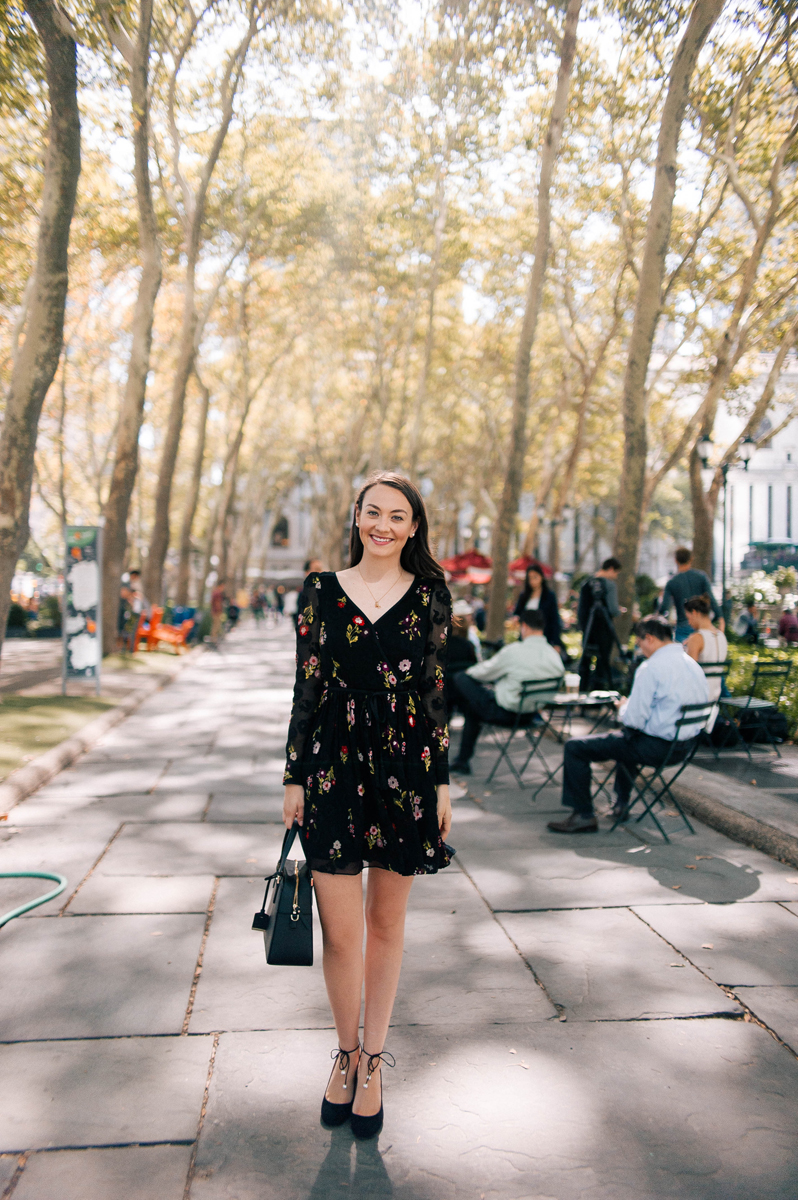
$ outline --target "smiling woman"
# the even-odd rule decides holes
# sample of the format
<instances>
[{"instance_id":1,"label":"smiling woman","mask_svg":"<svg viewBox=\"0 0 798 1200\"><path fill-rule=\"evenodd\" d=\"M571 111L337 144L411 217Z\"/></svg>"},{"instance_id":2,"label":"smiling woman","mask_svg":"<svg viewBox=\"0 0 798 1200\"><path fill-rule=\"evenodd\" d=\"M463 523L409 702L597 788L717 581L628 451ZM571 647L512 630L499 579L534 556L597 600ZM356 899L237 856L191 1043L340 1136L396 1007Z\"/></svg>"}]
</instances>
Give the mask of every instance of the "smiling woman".
<instances>
[{"instance_id":1,"label":"smiling woman","mask_svg":"<svg viewBox=\"0 0 798 1200\"><path fill-rule=\"evenodd\" d=\"M335 1068L322 1104L322 1120L331 1125L351 1120L355 1136L374 1137L383 1126L381 1063L401 966L405 913L413 875L434 873L449 864L451 852L444 842L451 825L444 684L446 650L451 623L451 599L441 569L429 552L427 515L421 495L409 479L382 472L368 480L355 500L350 545L350 568L339 573L310 574L299 603L297 675L288 739L284 815L286 826L299 821L306 858L311 867L323 930L325 979L339 1041ZM365 902L366 946L363 955L363 866L370 867ZM364 978L365 1000L362 1052L359 1031ZM379 1087L368 1087L374 1075L380 1079Z\"/></svg>"}]
</instances>

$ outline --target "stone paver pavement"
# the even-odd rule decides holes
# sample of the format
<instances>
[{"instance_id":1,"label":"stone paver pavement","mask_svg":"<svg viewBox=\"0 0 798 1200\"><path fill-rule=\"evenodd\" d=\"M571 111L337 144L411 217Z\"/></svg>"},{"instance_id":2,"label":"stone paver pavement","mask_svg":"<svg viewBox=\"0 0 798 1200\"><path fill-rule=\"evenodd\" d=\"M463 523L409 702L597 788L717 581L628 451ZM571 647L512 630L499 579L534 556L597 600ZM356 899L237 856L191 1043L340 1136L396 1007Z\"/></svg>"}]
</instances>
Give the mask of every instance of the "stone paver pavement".
<instances>
[{"instance_id":1,"label":"stone paver pavement","mask_svg":"<svg viewBox=\"0 0 798 1200\"><path fill-rule=\"evenodd\" d=\"M665 846L642 827L566 840L545 830L560 803L556 789L544 789L536 802L505 778L484 786L494 752L485 745L455 811L453 868L413 885L404 969L389 1042L398 1066L386 1076L386 1124L377 1144L354 1145L349 1130L324 1131L317 1117L334 1039L320 969L266 968L261 941L248 927L281 842L282 756L294 659L288 626L280 630L242 628L215 654L202 654L82 759L11 812L0 828L0 869L52 867L70 878L65 896L0 930L0 1196L34 1200L322 1200L341 1196L429 1200L795 1200L798 1163L795 1122L798 1081L798 872L701 826L692 837L671 817L672 845ZM2 911L36 893L30 882L1 881Z\"/></svg>"}]
</instances>

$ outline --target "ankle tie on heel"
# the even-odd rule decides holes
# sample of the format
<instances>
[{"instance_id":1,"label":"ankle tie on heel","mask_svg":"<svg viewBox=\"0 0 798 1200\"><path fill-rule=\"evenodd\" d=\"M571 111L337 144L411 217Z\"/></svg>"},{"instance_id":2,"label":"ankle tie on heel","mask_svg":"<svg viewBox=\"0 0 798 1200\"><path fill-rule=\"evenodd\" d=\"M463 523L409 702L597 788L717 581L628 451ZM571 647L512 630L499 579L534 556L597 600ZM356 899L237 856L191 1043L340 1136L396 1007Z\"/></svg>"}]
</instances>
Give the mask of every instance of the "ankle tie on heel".
<instances>
[{"instance_id":1,"label":"ankle tie on heel","mask_svg":"<svg viewBox=\"0 0 798 1200\"><path fill-rule=\"evenodd\" d=\"M367 1055L367 1078L363 1085L364 1088L368 1088L370 1080L380 1062L391 1068L395 1067L396 1064L393 1055L386 1051L383 1051L376 1054ZM366 1054L365 1049L362 1054Z\"/></svg>"},{"instance_id":2,"label":"ankle tie on heel","mask_svg":"<svg viewBox=\"0 0 798 1200\"><path fill-rule=\"evenodd\" d=\"M331 1058L335 1061L339 1061L339 1068L340 1072L343 1077L343 1090L348 1090L347 1077L352 1055L360 1049L360 1042L351 1050L344 1050L339 1047L331 1052Z\"/></svg>"}]
</instances>

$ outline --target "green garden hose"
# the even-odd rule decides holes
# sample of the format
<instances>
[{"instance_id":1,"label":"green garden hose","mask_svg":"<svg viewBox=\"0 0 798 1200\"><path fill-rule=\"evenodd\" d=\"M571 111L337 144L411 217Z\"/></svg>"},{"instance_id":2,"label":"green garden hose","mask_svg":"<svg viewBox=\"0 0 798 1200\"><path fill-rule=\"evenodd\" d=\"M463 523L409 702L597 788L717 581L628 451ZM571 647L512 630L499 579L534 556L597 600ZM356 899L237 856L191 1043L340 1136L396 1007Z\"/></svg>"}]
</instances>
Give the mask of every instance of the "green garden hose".
<instances>
[{"instance_id":1,"label":"green garden hose","mask_svg":"<svg viewBox=\"0 0 798 1200\"><path fill-rule=\"evenodd\" d=\"M0 927L4 926L9 921L40 905L54 898L64 891L67 884L67 879L59 874L37 871L0 872L0 878L38 878L51 880L59 884L56 888L43 895L0 916Z\"/></svg>"}]
</instances>

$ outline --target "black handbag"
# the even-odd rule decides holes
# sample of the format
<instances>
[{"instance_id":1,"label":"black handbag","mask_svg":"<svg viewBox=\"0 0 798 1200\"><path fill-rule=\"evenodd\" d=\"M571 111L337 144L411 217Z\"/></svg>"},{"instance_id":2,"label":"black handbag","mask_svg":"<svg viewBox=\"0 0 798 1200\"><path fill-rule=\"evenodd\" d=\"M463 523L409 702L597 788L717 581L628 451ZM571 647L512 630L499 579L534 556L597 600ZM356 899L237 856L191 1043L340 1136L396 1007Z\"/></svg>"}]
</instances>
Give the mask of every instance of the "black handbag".
<instances>
[{"instance_id":1,"label":"black handbag","mask_svg":"<svg viewBox=\"0 0 798 1200\"><path fill-rule=\"evenodd\" d=\"M313 961L312 898L312 882L310 870L306 861L289 860L287 856L300 828L295 821L291 829L286 832L279 861L275 873L266 879L267 885L262 907L254 916L252 928L263 932L267 964L274 965L312 966Z\"/></svg>"}]
</instances>

